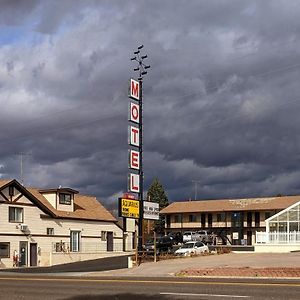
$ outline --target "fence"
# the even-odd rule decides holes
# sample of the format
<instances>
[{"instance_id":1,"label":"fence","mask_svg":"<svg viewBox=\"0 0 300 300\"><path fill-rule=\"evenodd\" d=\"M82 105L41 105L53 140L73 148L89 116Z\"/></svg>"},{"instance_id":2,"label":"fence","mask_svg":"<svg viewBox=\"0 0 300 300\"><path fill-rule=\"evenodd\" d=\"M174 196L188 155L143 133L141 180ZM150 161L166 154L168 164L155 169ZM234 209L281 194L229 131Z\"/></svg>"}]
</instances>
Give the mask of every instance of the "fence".
<instances>
[{"instance_id":1,"label":"fence","mask_svg":"<svg viewBox=\"0 0 300 300\"><path fill-rule=\"evenodd\" d=\"M114 252L122 252L124 247L123 241L118 242L114 242L114 244L109 247L109 250L106 242L81 242L77 247L73 247L70 243L71 242L67 242L59 241L61 242L52 243L52 253L68 253L72 252L83 253L93 253ZM130 249L129 245L125 245L125 249Z\"/></svg>"},{"instance_id":2,"label":"fence","mask_svg":"<svg viewBox=\"0 0 300 300\"><path fill-rule=\"evenodd\" d=\"M300 244L300 232L298 231L294 231L292 232L256 232L256 243L259 244Z\"/></svg>"}]
</instances>

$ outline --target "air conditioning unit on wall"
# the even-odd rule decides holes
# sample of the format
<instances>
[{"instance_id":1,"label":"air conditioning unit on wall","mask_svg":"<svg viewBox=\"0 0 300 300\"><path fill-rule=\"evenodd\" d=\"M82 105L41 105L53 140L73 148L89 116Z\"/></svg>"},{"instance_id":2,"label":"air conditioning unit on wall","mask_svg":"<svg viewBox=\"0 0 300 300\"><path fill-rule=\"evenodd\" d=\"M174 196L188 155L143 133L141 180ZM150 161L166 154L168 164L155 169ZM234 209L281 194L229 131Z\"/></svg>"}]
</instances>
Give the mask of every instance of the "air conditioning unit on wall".
<instances>
[{"instance_id":1,"label":"air conditioning unit on wall","mask_svg":"<svg viewBox=\"0 0 300 300\"><path fill-rule=\"evenodd\" d=\"M26 232L28 230L28 226L26 224L22 224L20 225L20 229L22 232Z\"/></svg>"}]
</instances>

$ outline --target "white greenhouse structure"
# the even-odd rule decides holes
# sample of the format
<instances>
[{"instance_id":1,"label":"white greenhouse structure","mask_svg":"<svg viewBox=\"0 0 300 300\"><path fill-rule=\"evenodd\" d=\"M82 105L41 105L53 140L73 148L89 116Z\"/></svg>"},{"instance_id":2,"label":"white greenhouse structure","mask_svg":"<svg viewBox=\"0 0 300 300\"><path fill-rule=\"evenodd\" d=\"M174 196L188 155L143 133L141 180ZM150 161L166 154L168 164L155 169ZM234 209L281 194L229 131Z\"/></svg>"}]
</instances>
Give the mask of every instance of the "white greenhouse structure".
<instances>
[{"instance_id":1,"label":"white greenhouse structure","mask_svg":"<svg viewBox=\"0 0 300 300\"><path fill-rule=\"evenodd\" d=\"M274 215L266 220L266 232L256 232L256 244L275 245L288 249L287 246L291 246L291 251L296 250L300 250L300 201L294 204Z\"/></svg>"}]
</instances>

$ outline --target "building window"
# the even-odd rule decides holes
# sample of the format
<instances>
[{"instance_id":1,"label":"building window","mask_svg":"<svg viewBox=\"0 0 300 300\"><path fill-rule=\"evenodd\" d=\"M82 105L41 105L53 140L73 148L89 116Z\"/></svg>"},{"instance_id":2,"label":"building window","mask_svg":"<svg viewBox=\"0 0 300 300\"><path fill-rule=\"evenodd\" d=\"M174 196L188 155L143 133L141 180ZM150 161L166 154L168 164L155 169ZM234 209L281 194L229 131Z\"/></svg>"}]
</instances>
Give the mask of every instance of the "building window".
<instances>
[{"instance_id":1,"label":"building window","mask_svg":"<svg viewBox=\"0 0 300 300\"><path fill-rule=\"evenodd\" d=\"M189 216L189 222L196 222L196 215L192 214L190 215Z\"/></svg>"},{"instance_id":2,"label":"building window","mask_svg":"<svg viewBox=\"0 0 300 300\"><path fill-rule=\"evenodd\" d=\"M252 212L247 212L247 227L252 227Z\"/></svg>"},{"instance_id":3,"label":"building window","mask_svg":"<svg viewBox=\"0 0 300 300\"><path fill-rule=\"evenodd\" d=\"M54 235L54 228L47 228L47 235L52 235L50 236Z\"/></svg>"},{"instance_id":4,"label":"building window","mask_svg":"<svg viewBox=\"0 0 300 300\"><path fill-rule=\"evenodd\" d=\"M9 258L10 256L10 243L8 242L0 242L0 258Z\"/></svg>"},{"instance_id":5,"label":"building window","mask_svg":"<svg viewBox=\"0 0 300 300\"><path fill-rule=\"evenodd\" d=\"M71 231L70 234L70 241L71 251L74 252L79 252L80 250L80 231Z\"/></svg>"},{"instance_id":6,"label":"building window","mask_svg":"<svg viewBox=\"0 0 300 300\"><path fill-rule=\"evenodd\" d=\"M212 227L212 214L208 214L208 227Z\"/></svg>"},{"instance_id":7,"label":"building window","mask_svg":"<svg viewBox=\"0 0 300 300\"><path fill-rule=\"evenodd\" d=\"M71 203L71 194L60 193L59 196L59 204L70 205Z\"/></svg>"},{"instance_id":8,"label":"building window","mask_svg":"<svg viewBox=\"0 0 300 300\"><path fill-rule=\"evenodd\" d=\"M204 228L205 228L206 218L205 214L203 212L201 215L201 227Z\"/></svg>"},{"instance_id":9,"label":"building window","mask_svg":"<svg viewBox=\"0 0 300 300\"><path fill-rule=\"evenodd\" d=\"M101 231L101 241L106 241L106 231Z\"/></svg>"},{"instance_id":10,"label":"building window","mask_svg":"<svg viewBox=\"0 0 300 300\"><path fill-rule=\"evenodd\" d=\"M166 218L166 223L167 227L170 227L170 215L167 215Z\"/></svg>"},{"instance_id":11,"label":"building window","mask_svg":"<svg viewBox=\"0 0 300 300\"><path fill-rule=\"evenodd\" d=\"M232 227L241 227L242 221L242 217L241 213L237 212L233 212L231 218Z\"/></svg>"},{"instance_id":12,"label":"building window","mask_svg":"<svg viewBox=\"0 0 300 300\"><path fill-rule=\"evenodd\" d=\"M180 214L176 215L175 214L174 223L181 223L182 221L182 215Z\"/></svg>"},{"instance_id":13,"label":"building window","mask_svg":"<svg viewBox=\"0 0 300 300\"><path fill-rule=\"evenodd\" d=\"M259 227L260 225L260 212L255 212L255 227Z\"/></svg>"},{"instance_id":14,"label":"building window","mask_svg":"<svg viewBox=\"0 0 300 300\"><path fill-rule=\"evenodd\" d=\"M226 220L226 216L224 212L220 213L218 213L217 216L217 222L225 222Z\"/></svg>"},{"instance_id":15,"label":"building window","mask_svg":"<svg viewBox=\"0 0 300 300\"><path fill-rule=\"evenodd\" d=\"M15 207L9 207L9 222L23 223L23 208Z\"/></svg>"},{"instance_id":16,"label":"building window","mask_svg":"<svg viewBox=\"0 0 300 300\"><path fill-rule=\"evenodd\" d=\"M267 218L271 217L271 212L265 212L265 219L269 219Z\"/></svg>"}]
</instances>

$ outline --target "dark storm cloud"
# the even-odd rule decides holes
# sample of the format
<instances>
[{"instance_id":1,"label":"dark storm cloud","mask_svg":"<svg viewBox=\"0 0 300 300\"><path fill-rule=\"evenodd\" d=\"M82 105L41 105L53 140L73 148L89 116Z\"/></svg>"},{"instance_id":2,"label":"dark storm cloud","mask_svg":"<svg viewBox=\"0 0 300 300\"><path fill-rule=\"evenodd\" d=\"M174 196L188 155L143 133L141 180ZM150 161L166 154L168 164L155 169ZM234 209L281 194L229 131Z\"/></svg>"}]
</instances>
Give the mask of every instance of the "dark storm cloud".
<instances>
[{"instance_id":1,"label":"dark storm cloud","mask_svg":"<svg viewBox=\"0 0 300 300\"><path fill-rule=\"evenodd\" d=\"M111 202L127 187L127 84L133 68L130 58L137 45L144 43L151 67L144 84L145 148L145 186L149 186L154 177L158 177L165 187L171 200L194 198L195 187L192 180L198 180L198 198L221 198L300 193L298 165L300 161L299 112L300 4L296 1L83 1L59 1L25 1L2 1L0 7L1 25L20 27L27 39L0 47L0 100L2 109L0 124L2 128L0 146L2 177L19 177L19 159L15 154L23 152L32 154L25 158L25 183L35 186L46 187L66 185Z\"/></svg>"}]
</instances>

